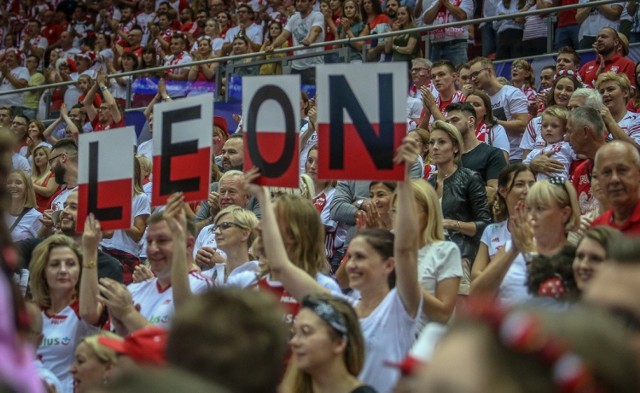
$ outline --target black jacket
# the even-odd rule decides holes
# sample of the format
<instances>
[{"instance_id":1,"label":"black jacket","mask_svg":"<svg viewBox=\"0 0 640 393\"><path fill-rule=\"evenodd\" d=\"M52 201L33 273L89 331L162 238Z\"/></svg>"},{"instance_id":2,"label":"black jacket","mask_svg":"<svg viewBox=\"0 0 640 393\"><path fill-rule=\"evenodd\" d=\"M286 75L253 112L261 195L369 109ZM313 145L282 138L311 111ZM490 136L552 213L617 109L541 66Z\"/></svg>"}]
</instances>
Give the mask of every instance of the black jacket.
<instances>
[{"instance_id":1,"label":"black jacket","mask_svg":"<svg viewBox=\"0 0 640 393\"><path fill-rule=\"evenodd\" d=\"M477 230L475 236L471 237L454 230L449 230L448 238L460 248L462 258L468 258L473 264L482 234L487 225L491 223L491 216L487 201L485 185L481 178L476 172L466 168L459 167L450 177L443 180L442 205L443 218L465 222L475 222ZM434 174L429 180L431 185L437 188L437 178Z\"/></svg>"}]
</instances>

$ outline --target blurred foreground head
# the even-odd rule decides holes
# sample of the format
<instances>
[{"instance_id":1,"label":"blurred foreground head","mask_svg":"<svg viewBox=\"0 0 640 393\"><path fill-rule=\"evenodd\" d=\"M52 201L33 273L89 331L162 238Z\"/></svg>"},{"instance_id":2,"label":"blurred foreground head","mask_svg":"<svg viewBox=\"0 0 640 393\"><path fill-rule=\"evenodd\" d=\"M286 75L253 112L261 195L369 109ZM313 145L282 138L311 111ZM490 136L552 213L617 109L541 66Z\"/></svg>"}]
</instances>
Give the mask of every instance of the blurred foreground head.
<instances>
[{"instance_id":1,"label":"blurred foreground head","mask_svg":"<svg viewBox=\"0 0 640 393\"><path fill-rule=\"evenodd\" d=\"M274 393L283 375L284 361L288 346L288 330L282 319L283 312L273 296L253 290L224 288L215 289L191 299L178 310L173 320L167 346L167 359L169 363L215 383L235 393Z\"/></svg>"}]
</instances>

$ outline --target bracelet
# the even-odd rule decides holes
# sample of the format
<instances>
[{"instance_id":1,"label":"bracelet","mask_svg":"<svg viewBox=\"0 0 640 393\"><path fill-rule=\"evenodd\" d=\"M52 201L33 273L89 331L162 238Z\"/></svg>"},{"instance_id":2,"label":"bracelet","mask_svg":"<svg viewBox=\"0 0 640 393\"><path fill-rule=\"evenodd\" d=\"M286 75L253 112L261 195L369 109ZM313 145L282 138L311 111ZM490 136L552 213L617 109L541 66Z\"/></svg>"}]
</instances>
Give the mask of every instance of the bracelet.
<instances>
[{"instance_id":1,"label":"bracelet","mask_svg":"<svg viewBox=\"0 0 640 393\"><path fill-rule=\"evenodd\" d=\"M460 221L456 221L456 226L458 231L460 231L461 227L461 223Z\"/></svg>"},{"instance_id":2,"label":"bracelet","mask_svg":"<svg viewBox=\"0 0 640 393\"><path fill-rule=\"evenodd\" d=\"M104 91L108 89L107 86L100 86L100 88L103 92Z\"/></svg>"},{"instance_id":3,"label":"bracelet","mask_svg":"<svg viewBox=\"0 0 640 393\"><path fill-rule=\"evenodd\" d=\"M97 262L92 260L93 261L86 261L82 263L83 270L84 269L93 269L97 267Z\"/></svg>"}]
</instances>

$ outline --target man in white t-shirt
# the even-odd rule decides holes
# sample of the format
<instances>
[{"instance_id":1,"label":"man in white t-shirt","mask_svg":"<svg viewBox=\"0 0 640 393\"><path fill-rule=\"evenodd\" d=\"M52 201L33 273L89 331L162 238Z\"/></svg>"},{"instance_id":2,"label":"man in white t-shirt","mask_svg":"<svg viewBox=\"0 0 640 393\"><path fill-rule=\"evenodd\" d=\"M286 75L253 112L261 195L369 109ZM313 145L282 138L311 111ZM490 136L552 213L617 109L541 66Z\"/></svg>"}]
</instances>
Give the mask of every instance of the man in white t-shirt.
<instances>
[{"instance_id":1,"label":"man in white t-shirt","mask_svg":"<svg viewBox=\"0 0 640 393\"><path fill-rule=\"evenodd\" d=\"M75 141L68 139L64 139L57 142L52 148L49 158L51 169L55 176L56 183L64 186L63 191L54 198L51 203L51 209L55 211L63 209L66 199L70 192L77 188L78 176L78 147Z\"/></svg>"},{"instance_id":2,"label":"man in white t-shirt","mask_svg":"<svg viewBox=\"0 0 640 393\"><path fill-rule=\"evenodd\" d=\"M255 52L259 51L263 40L262 27L254 22L254 11L250 5L246 4L240 4L238 7L236 12L238 20L238 24L236 26L232 27L226 32L222 49L222 53L227 55L231 53L233 40L239 33L243 32L246 37L249 41L249 45L251 46L251 50Z\"/></svg>"},{"instance_id":3,"label":"man in white t-shirt","mask_svg":"<svg viewBox=\"0 0 640 393\"><path fill-rule=\"evenodd\" d=\"M313 43L318 42L323 42L325 39L325 33L324 29L325 23L323 14L313 10L313 0L296 0L296 12L288 21L281 34L270 45L265 48L266 52L271 52L274 48L278 48L293 35L293 46L297 46L301 45L308 46ZM308 84L315 85L315 66L324 63L323 56L321 56L298 59L292 61L292 74L300 74L302 84ZM300 50L294 53L299 55L323 51L323 47Z\"/></svg>"},{"instance_id":4,"label":"man in white t-shirt","mask_svg":"<svg viewBox=\"0 0 640 393\"><path fill-rule=\"evenodd\" d=\"M156 325L167 329L176 307L188 300L192 293L203 293L212 287L212 283L196 270L192 255L195 228L192 223L184 218L183 202L182 195L174 194L169 199L166 210L161 213L154 213L149 217L146 235L148 261L155 276L148 280L125 287L108 279L100 280L101 299L109 309L116 330L123 336L148 325ZM182 247L174 242L184 236L184 255L174 261L174 249ZM172 230L167 220L174 220L180 228ZM177 233L183 230L183 234Z\"/></svg>"},{"instance_id":5,"label":"man in white t-shirt","mask_svg":"<svg viewBox=\"0 0 640 393\"><path fill-rule=\"evenodd\" d=\"M498 123L506 130L511 147L509 156L511 163L522 161L522 149L520 149L520 143L529 119L527 98L521 90L512 86L504 86L498 82L492 62L490 59L483 57L477 57L469 63L471 74L471 80L475 87L485 92L490 96L491 100L494 117L498 119Z\"/></svg>"},{"instance_id":6,"label":"man in white t-shirt","mask_svg":"<svg viewBox=\"0 0 640 393\"><path fill-rule=\"evenodd\" d=\"M185 36L181 34L174 34L170 40L170 50L172 54L166 58L165 65L176 65L193 62L193 60L186 50L187 41ZM165 77L168 80L187 80L189 72L189 67L183 67L179 68L175 68L165 71Z\"/></svg>"},{"instance_id":7,"label":"man in white t-shirt","mask_svg":"<svg viewBox=\"0 0 640 393\"><path fill-rule=\"evenodd\" d=\"M0 66L0 92L6 92L27 87L30 76L27 68L21 65L18 50L14 48L8 48L5 53L5 61ZM14 93L0 96L0 107L22 107L24 100L24 93Z\"/></svg>"}]
</instances>

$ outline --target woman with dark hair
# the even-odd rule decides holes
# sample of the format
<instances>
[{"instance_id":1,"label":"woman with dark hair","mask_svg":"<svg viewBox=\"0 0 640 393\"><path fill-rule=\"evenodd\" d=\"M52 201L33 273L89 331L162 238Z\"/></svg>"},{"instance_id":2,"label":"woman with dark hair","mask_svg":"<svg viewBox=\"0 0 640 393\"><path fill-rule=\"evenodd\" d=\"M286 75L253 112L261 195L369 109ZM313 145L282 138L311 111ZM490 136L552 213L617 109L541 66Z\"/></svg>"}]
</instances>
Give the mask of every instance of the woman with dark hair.
<instances>
[{"instance_id":1,"label":"woman with dark hair","mask_svg":"<svg viewBox=\"0 0 640 393\"><path fill-rule=\"evenodd\" d=\"M530 295L535 298L545 298L551 301L553 306L560 306L575 302L579 300L580 292L576 282L572 265L576 255L576 247L573 245L566 245L557 253L551 256L547 256L539 255L531 260L527 266L527 279L526 284Z\"/></svg>"},{"instance_id":2,"label":"woman with dark hair","mask_svg":"<svg viewBox=\"0 0 640 393\"><path fill-rule=\"evenodd\" d=\"M246 65L247 64L251 64L255 59L250 57L237 60L231 60L231 64L238 65L244 65L246 66L239 66L233 69L233 74L240 76L249 76L258 75L259 70L259 66L255 65ZM244 34L241 33L234 37L232 44L232 55L239 55L252 53L251 46L248 39Z\"/></svg>"},{"instance_id":3,"label":"woman with dark hair","mask_svg":"<svg viewBox=\"0 0 640 393\"><path fill-rule=\"evenodd\" d=\"M398 370L384 366L386 361L399 362L405 355L415 338L417 323L422 305L420 286L416 277L419 240L415 235L419 230L419 221L409 174L410 168L417 158L417 145L407 136L398 150L395 161L407 165L406 180L398 184L396 222L403 224L395 227L396 242L391 232L381 229L367 229L358 233L352 240L347 252L346 267L350 287L359 291L360 299L354 303L367 348L367 356L358 379L373 386L381 393L390 393L399 377ZM272 271L278 273L283 284L289 293L300 302L309 294L327 293L327 289L321 286L289 258L278 227L282 219L276 215L266 189L252 183L260 176L255 168L246 175L245 190L257 198L262 208L262 235L269 265Z\"/></svg>"},{"instance_id":4,"label":"woman with dark hair","mask_svg":"<svg viewBox=\"0 0 640 393\"><path fill-rule=\"evenodd\" d=\"M26 152L25 157L29 159L33 168L33 155L35 148L43 144L46 146L50 147L51 145L47 143L44 135L45 125L39 120L32 120L28 123L27 130L28 136L26 142Z\"/></svg>"},{"instance_id":5,"label":"woman with dark hair","mask_svg":"<svg viewBox=\"0 0 640 393\"><path fill-rule=\"evenodd\" d=\"M500 172L498 179L498 191L494 197L493 210L495 223L488 226L482 235L481 242L473 265L472 272L471 294L474 295L478 292L489 292L497 293L500 300L508 302L518 302L528 297L524 284L526 277L526 265L523 257L519 255L511 261L507 260L504 251L511 246L511 233L515 224L517 205L523 203L531 186L535 183L535 175L527 166L520 164L510 164Z\"/></svg>"},{"instance_id":6,"label":"woman with dark hair","mask_svg":"<svg viewBox=\"0 0 640 393\"><path fill-rule=\"evenodd\" d=\"M119 73L128 72L139 69L139 58L134 52L125 52L120 57L120 65L118 69L115 68L113 62L107 62L107 69L110 74L114 75L113 79L114 79L116 83L110 83L109 88L118 105L123 108L126 108L127 97L130 93L129 91L131 88L134 77L133 75L125 76L118 76Z\"/></svg>"},{"instance_id":7,"label":"woman with dark hair","mask_svg":"<svg viewBox=\"0 0 640 393\"><path fill-rule=\"evenodd\" d=\"M547 93L548 99L545 107L549 107L555 105L565 108L567 108L570 99L574 91L583 86L579 80L577 75L571 71L562 71L561 74L557 75L549 92ZM539 148L543 148L547 145L542 136L542 114L530 120L524 133L521 141L520 148L523 149L523 158L526 158L530 151Z\"/></svg>"},{"instance_id":8,"label":"woman with dark hair","mask_svg":"<svg viewBox=\"0 0 640 393\"><path fill-rule=\"evenodd\" d=\"M356 313L347 301L324 294L307 295L302 301L301 309L294 321L290 343L293 359L283 386L285 391L300 393L318 393L322 392L343 393L376 393L373 388L362 383L357 377L362 369L365 359L365 350L364 341Z\"/></svg>"},{"instance_id":9,"label":"woman with dark hair","mask_svg":"<svg viewBox=\"0 0 640 393\"><path fill-rule=\"evenodd\" d=\"M391 27L391 19L382 11L380 1L378 0L362 0L360 3L360 12L364 22L367 24L371 35L384 33L390 31ZM382 52L384 51L385 46L384 44L385 40L374 39L367 43L369 49L367 53L367 61L378 61Z\"/></svg>"},{"instance_id":10,"label":"woman with dark hair","mask_svg":"<svg viewBox=\"0 0 640 393\"><path fill-rule=\"evenodd\" d=\"M385 41L385 53L391 55L392 61L396 62L400 61L407 62L407 68L410 64L411 60L418 56L419 50L419 33L406 33L408 34L397 35ZM401 31L407 29L414 28L415 24L410 7L404 6L399 7L396 20L392 23L391 28L392 31Z\"/></svg>"},{"instance_id":11,"label":"woman with dark hair","mask_svg":"<svg viewBox=\"0 0 640 393\"><path fill-rule=\"evenodd\" d=\"M345 0L343 4L343 15L340 19L340 24L337 30L337 39L348 38L354 38L369 35L369 26L363 22L356 0ZM364 41L357 41L349 43L350 50L349 53L350 54L349 61L352 63L362 63L362 48L364 44Z\"/></svg>"},{"instance_id":12,"label":"woman with dark hair","mask_svg":"<svg viewBox=\"0 0 640 393\"><path fill-rule=\"evenodd\" d=\"M267 27L268 30L265 36L262 47L260 48L260 52L265 52L265 48L273 43L282 32L283 28L282 24L276 21L271 21ZM278 75L282 74L282 64L277 62L260 65L259 75ZM266 59L277 59L285 57L285 53L280 53L276 54L272 53L268 53L263 57ZM280 47L274 49L288 48L288 41L285 40Z\"/></svg>"},{"instance_id":13,"label":"woman with dark hair","mask_svg":"<svg viewBox=\"0 0 640 393\"><path fill-rule=\"evenodd\" d=\"M472 105L476 112L476 128L475 133L478 140L500 149L505 157L506 162L509 162L510 144L505 129L497 121L493 115L490 97L483 91L473 89L466 94L466 102Z\"/></svg>"}]
</instances>

